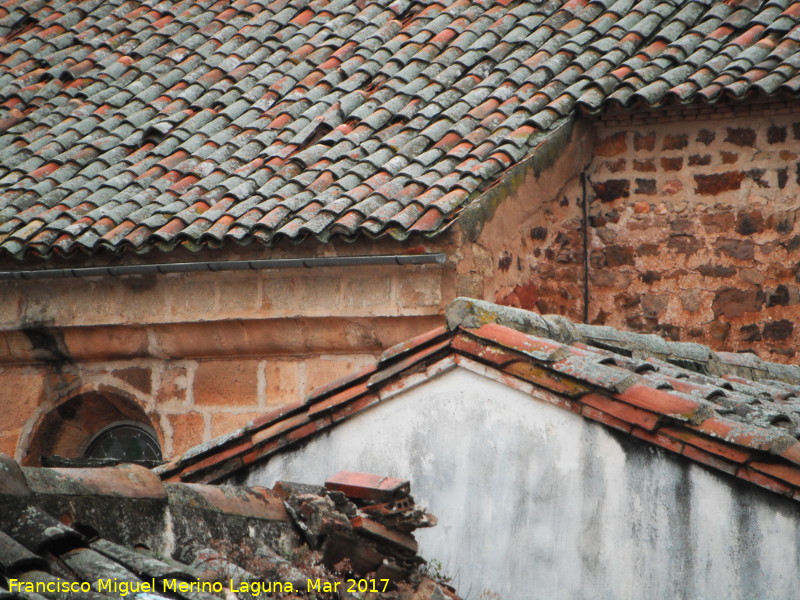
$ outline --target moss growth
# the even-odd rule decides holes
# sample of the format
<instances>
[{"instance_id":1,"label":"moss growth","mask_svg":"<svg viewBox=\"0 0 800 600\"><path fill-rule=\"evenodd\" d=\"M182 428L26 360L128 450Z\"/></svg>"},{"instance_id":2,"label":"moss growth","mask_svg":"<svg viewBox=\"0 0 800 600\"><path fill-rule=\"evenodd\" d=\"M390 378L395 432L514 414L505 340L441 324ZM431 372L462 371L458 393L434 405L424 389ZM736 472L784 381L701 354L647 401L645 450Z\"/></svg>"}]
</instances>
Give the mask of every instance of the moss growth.
<instances>
[{"instance_id":1,"label":"moss growth","mask_svg":"<svg viewBox=\"0 0 800 600\"><path fill-rule=\"evenodd\" d=\"M468 205L459 216L458 223L466 241L475 243L485 222L491 220L500 204L517 191L531 170L537 179L556 163L571 140L574 124L573 120L565 120L554 130L540 136L530 156L505 172L489 189L475 193L477 198L470 200Z\"/></svg>"}]
</instances>

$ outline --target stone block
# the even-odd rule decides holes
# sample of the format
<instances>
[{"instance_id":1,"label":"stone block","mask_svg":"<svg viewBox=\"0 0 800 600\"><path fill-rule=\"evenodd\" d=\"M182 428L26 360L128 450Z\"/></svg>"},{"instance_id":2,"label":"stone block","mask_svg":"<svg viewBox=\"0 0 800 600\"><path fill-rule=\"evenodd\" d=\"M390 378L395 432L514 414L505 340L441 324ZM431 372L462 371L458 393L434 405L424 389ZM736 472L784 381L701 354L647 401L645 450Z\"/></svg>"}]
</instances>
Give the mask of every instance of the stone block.
<instances>
[{"instance_id":1,"label":"stone block","mask_svg":"<svg viewBox=\"0 0 800 600\"><path fill-rule=\"evenodd\" d=\"M756 142L756 132L754 129L747 127L742 128L736 127L735 128L730 127L726 128L727 134L725 140L727 142L737 146L748 147L754 147Z\"/></svg>"},{"instance_id":2,"label":"stone block","mask_svg":"<svg viewBox=\"0 0 800 600\"><path fill-rule=\"evenodd\" d=\"M638 151L645 150L654 150L655 146L656 135L653 131L645 134L634 132L634 149Z\"/></svg>"},{"instance_id":3,"label":"stone block","mask_svg":"<svg viewBox=\"0 0 800 600\"><path fill-rule=\"evenodd\" d=\"M111 374L129 385L147 394L152 391L152 374L150 368L138 367L133 366L112 371Z\"/></svg>"},{"instance_id":4,"label":"stone block","mask_svg":"<svg viewBox=\"0 0 800 600\"><path fill-rule=\"evenodd\" d=\"M715 140L716 136L716 132L712 130L706 129L701 129L698 134L695 140L707 146L711 144Z\"/></svg>"},{"instance_id":5,"label":"stone block","mask_svg":"<svg viewBox=\"0 0 800 600\"><path fill-rule=\"evenodd\" d=\"M224 279L220 279L217 309L219 316L226 317L251 314L261 307L262 302L259 289L262 284L250 274L235 273L229 274Z\"/></svg>"},{"instance_id":6,"label":"stone block","mask_svg":"<svg viewBox=\"0 0 800 600\"><path fill-rule=\"evenodd\" d=\"M782 341L790 339L793 333L794 326L792 322L785 319L775 321L766 322L763 329L763 335L765 339L775 341Z\"/></svg>"},{"instance_id":7,"label":"stone block","mask_svg":"<svg viewBox=\"0 0 800 600\"><path fill-rule=\"evenodd\" d=\"M160 374L160 380L155 396L156 400L159 405L168 404L184 404L187 400L189 378L187 367L182 365L177 365L173 363L166 363Z\"/></svg>"},{"instance_id":8,"label":"stone block","mask_svg":"<svg viewBox=\"0 0 800 600\"><path fill-rule=\"evenodd\" d=\"M688 146L688 134L668 134L664 136L663 144L662 146L664 150L680 150Z\"/></svg>"},{"instance_id":9,"label":"stone block","mask_svg":"<svg viewBox=\"0 0 800 600\"><path fill-rule=\"evenodd\" d=\"M279 406L300 400L301 379L300 362L287 360L267 360L265 369L266 389L265 393L267 406Z\"/></svg>"},{"instance_id":10,"label":"stone block","mask_svg":"<svg viewBox=\"0 0 800 600\"><path fill-rule=\"evenodd\" d=\"M763 294L751 289L747 290L743 290L727 287L716 292L712 305L712 309L715 317L722 316L729 318L734 318L739 317L748 312L756 312L762 308L764 301Z\"/></svg>"},{"instance_id":11,"label":"stone block","mask_svg":"<svg viewBox=\"0 0 800 600\"><path fill-rule=\"evenodd\" d=\"M594 183L593 188L596 198L602 202L610 202L622 198L626 198L630 196L630 181L626 179L611 179L600 182Z\"/></svg>"},{"instance_id":12,"label":"stone block","mask_svg":"<svg viewBox=\"0 0 800 600\"><path fill-rule=\"evenodd\" d=\"M215 313L217 289L216 281L207 279L204 273L203 278L192 282L187 275L180 278L174 277L167 280L169 285L169 299L171 307L171 314L173 319L180 322L198 320L206 320Z\"/></svg>"},{"instance_id":13,"label":"stone block","mask_svg":"<svg viewBox=\"0 0 800 600\"><path fill-rule=\"evenodd\" d=\"M744 240L728 239L722 239L716 240L715 247L717 255L726 255L737 260L748 261L752 261L754 257L754 251L755 245L753 241L748 239Z\"/></svg>"},{"instance_id":14,"label":"stone block","mask_svg":"<svg viewBox=\"0 0 800 600\"><path fill-rule=\"evenodd\" d=\"M354 277L348 278L343 282L342 297L342 303L345 307L359 311L366 309L370 312L383 312L383 310L393 311L394 302L392 296L392 288L393 278L385 273L379 274L376 271L372 277Z\"/></svg>"},{"instance_id":15,"label":"stone block","mask_svg":"<svg viewBox=\"0 0 800 600\"><path fill-rule=\"evenodd\" d=\"M205 441L205 420L203 415L197 412L186 412L188 413L169 415L166 417L172 430L171 443L172 441L172 454L170 458L177 456L194 446Z\"/></svg>"},{"instance_id":16,"label":"stone block","mask_svg":"<svg viewBox=\"0 0 800 600\"><path fill-rule=\"evenodd\" d=\"M401 308L412 308L437 306L442 303L441 277L442 271L437 269L410 273L401 280L399 288L399 301Z\"/></svg>"},{"instance_id":17,"label":"stone block","mask_svg":"<svg viewBox=\"0 0 800 600\"><path fill-rule=\"evenodd\" d=\"M595 153L599 156L610 157L622 154L627 151L626 132L622 132L618 132L599 140L595 148Z\"/></svg>"},{"instance_id":18,"label":"stone block","mask_svg":"<svg viewBox=\"0 0 800 600\"><path fill-rule=\"evenodd\" d=\"M234 413L218 412L216 411L211 414L211 431L210 436L213 438L236 431L244 426L252 420L263 414L263 412L256 412Z\"/></svg>"},{"instance_id":19,"label":"stone block","mask_svg":"<svg viewBox=\"0 0 800 600\"><path fill-rule=\"evenodd\" d=\"M26 367L7 367L0 370L0 405L2 409L0 416L0 431L10 431L19 429L35 414L38 408L45 400L45 374L37 372L34 368Z\"/></svg>"},{"instance_id":20,"label":"stone block","mask_svg":"<svg viewBox=\"0 0 800 600\"><path fill-rule=\"evenodd\" d=\"M698 174L694 175L695 185L696 183L695 192L702 195L717 195L724 192L737 190L741 188L741 184L745 177L745 173L741 171L730 171L717 174Z\"/></svg>"},{"instance_id":21,"label":"stone block","mask_svg":"<svg viewBox=\"0 0 800 600\"><path fill-rule=\"evenodd\" d=\"M335 380L355 372L361 368L374 361L374 358L368 355L362 356L352 356L344 358L329 358L323 357L316 359L308 359L305 364L305 387L303 391L304 396L320 386L328 384Z\"/></svg>"},{"instance_id":22,"label":"stone block","mask_svg":"<svg viewBox=\"0 0 800 600\"><path fill-rule=\"evenodd\" d=\"M259 360L210 360L198 362L193 382L193 396L194 404L200 406L256 406L258 399L258 378Z\"/></svg>"}]
</instances>

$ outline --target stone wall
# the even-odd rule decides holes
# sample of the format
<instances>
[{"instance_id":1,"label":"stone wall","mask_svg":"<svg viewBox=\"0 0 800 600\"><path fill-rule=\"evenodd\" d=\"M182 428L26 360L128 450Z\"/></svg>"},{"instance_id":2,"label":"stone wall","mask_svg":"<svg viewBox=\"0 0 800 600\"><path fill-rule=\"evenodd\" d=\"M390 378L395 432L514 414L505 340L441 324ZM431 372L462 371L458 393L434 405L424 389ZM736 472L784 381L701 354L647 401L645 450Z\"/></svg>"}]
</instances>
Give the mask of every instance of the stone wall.
<instances>
[{"instance_id":1,"label":"stone wall","mask_svg":"<svg viewBox=\"0 0 800 600\"><path fill-rule=\"evenodd\" d=\"M0 284L0 402L6 409L0 416L0 450L34 465L42 452L75 456L92 435L115 418L146 422L158 433L166 459L195 445L236 429L254 417L280 405L297 402L316 387L343 376L374 360L384 349L441 324L440 310L454 296L453 267L434 265L374 266L90 278L85 280L15 281ZM98 411L92 406L99 393L103 398L95 406L117 406L118 410ZM365 253L388 254L364 247ZM308 257L310 251L295 252Z\"/></svg>"},{"instance_id":2,"label":"stone wall","mask_svg":"<svg viewBox=\"0 0 800 600\"><path fill-rule=\"evenodd\" d=\"M526 254L498 255L496 267L523 265L519 283L499 288L494 301L582 320L584 277L588 271L588 321L629 330L654 332L672 340L695 341L719 350L753 350L766 359L790 363L796 360L800 296L800 112L777 104L747 109L685 109L678 119L674 110L613 120L608 118L596 123L594 157L582 180L576 178L556 197L544 201L541 222L528 230ZM582 219L584 198L588 215L588 257L584 268Z\"/></svg>"}]
</instances>

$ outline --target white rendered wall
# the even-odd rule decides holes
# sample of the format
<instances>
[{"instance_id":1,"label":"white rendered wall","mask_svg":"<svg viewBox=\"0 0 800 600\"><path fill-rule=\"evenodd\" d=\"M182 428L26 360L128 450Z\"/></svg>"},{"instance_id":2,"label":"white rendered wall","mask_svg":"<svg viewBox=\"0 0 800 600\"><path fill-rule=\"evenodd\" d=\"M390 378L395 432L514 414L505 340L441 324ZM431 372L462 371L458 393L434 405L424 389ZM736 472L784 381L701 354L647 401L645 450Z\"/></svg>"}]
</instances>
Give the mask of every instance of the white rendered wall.
<instances>
[{"instance_id":1,"label":"white rendered wall","mask_svg":"<svg viewBox=\"0 0 800 600\"><path fill-rule=\"evenodd\" d=\"M470 600L695 599L797 600L800 587L800 507L797 503L692 464L502 384L463 369L455 369L349 420L297 449L252 470L245 483L266 486L279 479L307 482L321 481L339 470L363 471L411 479L412 495L439 518L438 527L416 532L424 557L441 561L462 596Z\"/></svg>"}]
</instances>

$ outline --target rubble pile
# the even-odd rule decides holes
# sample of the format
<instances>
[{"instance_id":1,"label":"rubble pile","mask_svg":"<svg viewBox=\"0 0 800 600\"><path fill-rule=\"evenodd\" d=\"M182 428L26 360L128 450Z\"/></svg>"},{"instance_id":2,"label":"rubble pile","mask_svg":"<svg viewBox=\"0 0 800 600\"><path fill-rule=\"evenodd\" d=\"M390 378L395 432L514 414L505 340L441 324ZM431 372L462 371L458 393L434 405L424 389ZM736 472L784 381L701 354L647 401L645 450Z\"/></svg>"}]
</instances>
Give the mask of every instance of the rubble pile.
<instances>
[{"instance_id":1,"label":"rubble pile","mask_svg":"<svg viewBox=\"0 0 800 600\"><path fill-rule=\"evenodd\" d=\"M369 597L403 600L458 599L453 589L441 582L434 581L424 574L424 560L417 554L418 545L412 534L418 528L435 526L437 519L416 505L411 495L409 481L362 473L341 472L326 480L324 488L280 481L272 490L283 497L286 509L310 549L319 553L320 561L329 573L343 580L354 578L364 581L389 582L384 591L384 584L378 584L379 592L370 591ZM361 597L339 592L340 599Z\"/></svg>"}]
</instances>

